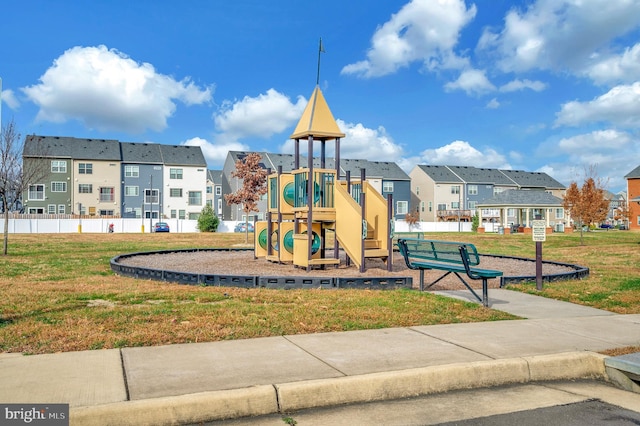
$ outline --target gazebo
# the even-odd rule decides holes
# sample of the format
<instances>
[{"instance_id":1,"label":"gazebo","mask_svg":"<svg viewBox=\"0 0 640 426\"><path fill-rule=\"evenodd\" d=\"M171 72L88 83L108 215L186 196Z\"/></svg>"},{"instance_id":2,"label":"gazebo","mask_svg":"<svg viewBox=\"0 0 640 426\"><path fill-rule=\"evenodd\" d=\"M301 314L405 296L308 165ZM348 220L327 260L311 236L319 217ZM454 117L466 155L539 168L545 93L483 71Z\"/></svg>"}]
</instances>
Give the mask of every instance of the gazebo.
<instances>
[{"instance_id":1,"label":"gazebo","mask_svg":"<svg viewBox=\"0 0 640 426\"><path fill-rule=\"evenodd\" d=\"M482 210L493 210L498 212L499 222L499 226L503 227L504 233L517 232L531 233L531 221L535 219L545 220L547 233L554 231L550 225L551 213L554 209L563 208L563 200L547 192L539 190L507 190L496 195L477 204L480 220L478 232L485 232ZM565 216L562 220L565 225L569 223L569 218ZM514 214L509 214L510 210Z\"/></svg>"}]
</instances>

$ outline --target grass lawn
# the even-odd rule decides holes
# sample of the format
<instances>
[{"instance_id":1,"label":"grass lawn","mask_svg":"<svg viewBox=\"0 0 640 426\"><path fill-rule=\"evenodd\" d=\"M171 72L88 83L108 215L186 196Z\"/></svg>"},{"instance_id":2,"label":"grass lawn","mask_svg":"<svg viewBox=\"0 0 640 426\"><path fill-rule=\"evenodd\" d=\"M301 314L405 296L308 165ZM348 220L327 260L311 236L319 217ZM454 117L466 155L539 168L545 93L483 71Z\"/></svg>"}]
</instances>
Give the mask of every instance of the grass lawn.
<instances>
[{"instance_id":1,"label":"grass lawn","mask_svg":"<svg viewBox=\"0 0 640 426\"><path fill-rule=\"evenodd\" d=\"M115 255L133 252L180 248L227 247L244 243L244 234L175 234L18 234L9 236L9 256L0 256L0 352L49 353L67 351L209 341L279 335L448 323L505 320L515 317L474 304L410 290L379 291L359 290L281 290L191 286L133 279L113 275L108 262ZM543 246L543 259L580 264L591 268L590 279L546 284L540 295L622 313L640 313L640 233L619 231L585 233L583 246L579 234L549 235ZM480 252L534 258L536 249L530 235L515 235L439 233L424 238L473 242ZM538 294L533 283L511 287L518 290Z\"/></svg>"}]
</instances>

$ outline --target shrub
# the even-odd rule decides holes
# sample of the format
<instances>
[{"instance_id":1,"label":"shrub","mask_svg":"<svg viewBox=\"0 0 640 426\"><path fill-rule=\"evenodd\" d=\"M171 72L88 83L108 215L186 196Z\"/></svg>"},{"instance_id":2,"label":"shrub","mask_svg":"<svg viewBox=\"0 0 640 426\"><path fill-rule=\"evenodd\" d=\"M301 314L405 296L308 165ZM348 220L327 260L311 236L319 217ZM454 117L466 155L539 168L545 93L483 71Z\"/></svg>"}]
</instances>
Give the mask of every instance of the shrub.
<instances>
[{"instance_id":1,"label":"shrub","mask_svg":"<svg viewBox=\"0 0 640 426\"><path fill-rule=\"evenodd\" d=\"M213 211L212 207L207 205L203 208L201 213L198 219L198 229L202 232L216 232L220 221Z\"/></svg>"}]
</instances>

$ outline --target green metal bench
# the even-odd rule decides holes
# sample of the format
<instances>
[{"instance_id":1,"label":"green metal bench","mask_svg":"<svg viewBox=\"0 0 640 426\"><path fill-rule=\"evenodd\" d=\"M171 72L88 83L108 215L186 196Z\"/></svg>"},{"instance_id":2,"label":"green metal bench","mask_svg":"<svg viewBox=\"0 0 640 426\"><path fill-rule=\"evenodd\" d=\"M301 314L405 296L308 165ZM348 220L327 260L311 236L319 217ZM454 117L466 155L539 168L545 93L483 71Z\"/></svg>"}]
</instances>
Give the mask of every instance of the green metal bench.
<instances>
[{"instance_id":1,"label":"green metal bench","mask_svg":"<svg viewBox=\"0 0 640 426\"><path fill-rule=\"evenodd\" d=\"M407 267L420 272L420 292L434 285L451 273L455 274L479 301L486 307L488 306L488 279L496 278L503 275L503 271L476 268L481 263L476 248L473 244L457 242L402 238L397 243L400 252L404 257ZM437 270L446 271L441 277L425 287L424 280L424 270ZM478 295L464 279L460 274L465 274L472 280L482 280L482 298Z\"/></svg>"}]
</instances>

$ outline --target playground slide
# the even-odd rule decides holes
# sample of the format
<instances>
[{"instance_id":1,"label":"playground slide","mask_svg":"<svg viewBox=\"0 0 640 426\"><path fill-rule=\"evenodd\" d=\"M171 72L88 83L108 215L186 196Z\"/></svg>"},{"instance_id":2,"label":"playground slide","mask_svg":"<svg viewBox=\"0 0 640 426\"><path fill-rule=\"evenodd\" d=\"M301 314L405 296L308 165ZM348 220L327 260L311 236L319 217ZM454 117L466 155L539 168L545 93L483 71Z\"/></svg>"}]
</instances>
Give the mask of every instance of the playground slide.
<instances>
[{"instance_id":1,"label":"playground slide","mask_svg":"<svg viewBox=\"0 0 640 426\"><path fill-rule=\"evenodd\" d=\"M341 246L358 267L366 257L388 257L388 222L387 201L365 181L361 191L365 194L365 220L361 220L361 207L346 190L346 183L336 184L335 193L336 223L336 236ZM365 238L364 251L362 242ZM366 230L363 228L366 222Z\"/></svg>"}]
</instances>

